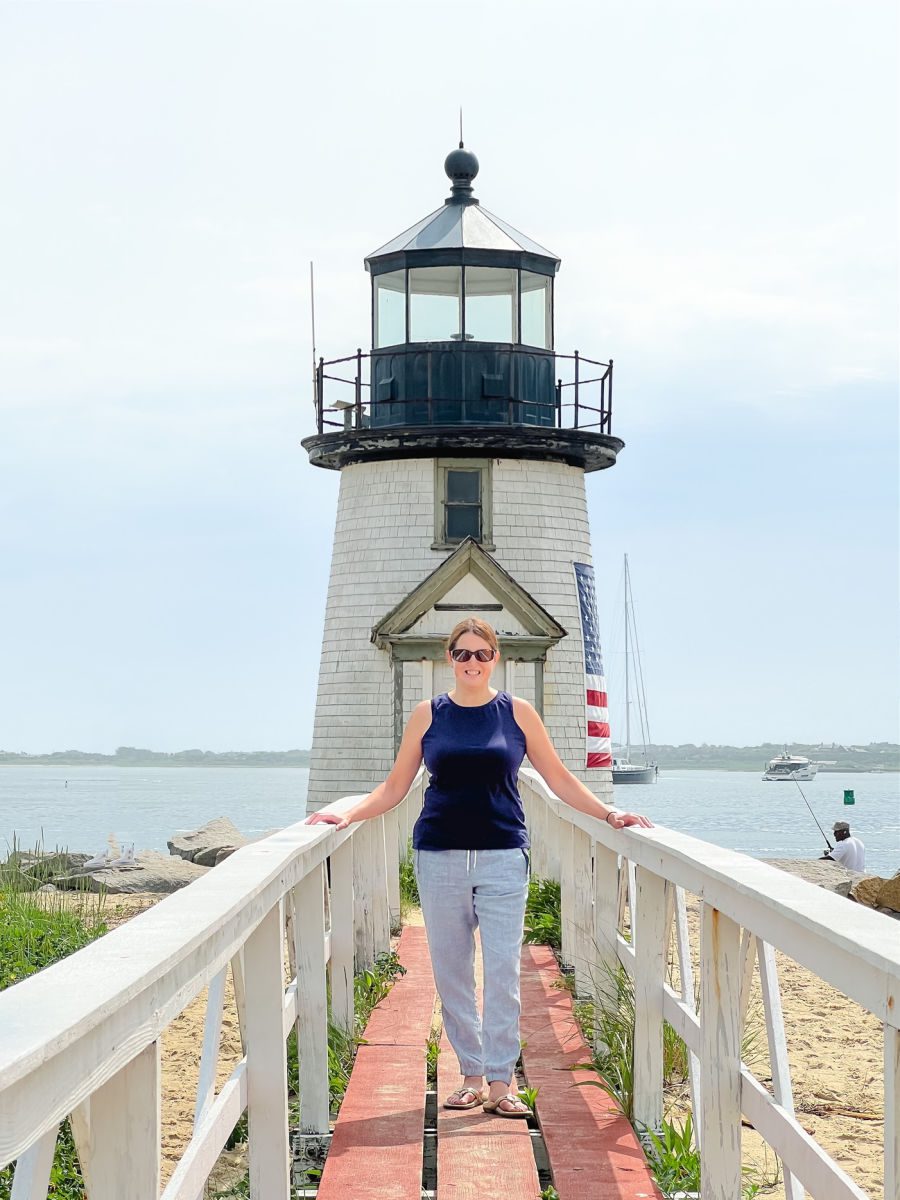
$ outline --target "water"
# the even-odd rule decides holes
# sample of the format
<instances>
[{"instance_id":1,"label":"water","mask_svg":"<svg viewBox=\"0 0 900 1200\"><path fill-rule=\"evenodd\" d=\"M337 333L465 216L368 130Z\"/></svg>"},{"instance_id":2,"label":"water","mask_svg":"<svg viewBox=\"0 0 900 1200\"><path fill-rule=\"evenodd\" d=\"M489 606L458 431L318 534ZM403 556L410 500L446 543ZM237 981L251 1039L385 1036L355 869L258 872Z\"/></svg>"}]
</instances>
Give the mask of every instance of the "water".
<instances>
[{"instance_id":1,"label":"water","mask_svg":"<svg viewBox=\"0 0 900 1200\"><path fill-rule=\"evenodd\" d=\"M110 832L122 843L165 852L167 837L198 827L215 816L228 816L247 837L304 819L309 770L300 768L137 768L16 766L0 768L0 855L14 833L19 843L94 852L104 849ZM652 820L710 842L759 857L819 857L825 845L795 783L762 782L761 772L673 771L661 772L657 785L618 787L615 798L618 806L646 813ZM820 774L815 780L800 785L824 829L829 832L834 821L845 818L867 847L867 871L886 877L900 870L900 776L893 774ZM842 802L844 788L855 790L856 805L846 808Z\"/></svg>"}]
</instances>

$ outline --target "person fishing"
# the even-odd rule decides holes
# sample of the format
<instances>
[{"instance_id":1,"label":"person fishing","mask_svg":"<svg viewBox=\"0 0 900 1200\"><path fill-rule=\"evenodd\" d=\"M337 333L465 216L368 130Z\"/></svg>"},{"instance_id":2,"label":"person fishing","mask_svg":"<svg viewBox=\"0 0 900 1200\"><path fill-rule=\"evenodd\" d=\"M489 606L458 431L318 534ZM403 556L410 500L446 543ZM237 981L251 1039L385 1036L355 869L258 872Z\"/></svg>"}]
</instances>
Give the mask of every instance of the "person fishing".
<instances>
[{"instance_id":1,"label":"person fishing","mask_svg":"<svg viewBox=\"0 0 900 1200\"><path fill-rule=\"evenodd\" d=\"M821 858L836 861L849 870L859 872L865 872L865 847L863 842L858 838L851 836L849 823L845 821L836 821L833 827L836 844L825 853Z\"/></svg>"},{"instance_id":2,"label":"person fishing","mask_svg":"<svg viewBox=\"0 0 900 1200\"><path fill-rule=\"evenodd\" d=\"M608 822L614 828L653 826L647 816L621 811L602 802L563 765L534 706L489 685L500 658L497 632L485 621L470 617L456 624L445 645L446 659L453 671L454 689L417 705L409 718L394 765L386 779L343 816L323 810L309 815L306 824L329 822L338 828L385 813L406 797L423 758L431 778L413 833L414 864L436 986L441 999L445 1030L459 1062L462 1084L443 1101L447 1109L482 1109L505 1118L527 1118L533 1114L514 1088L514 1073L520 1050L520 960L530 865L530 843L516 779L525 755L558 798L576 810ZM484 987L482 1016L477 1012L474 969L475 929L481 929Z\"/></svg>"}]
</instances>

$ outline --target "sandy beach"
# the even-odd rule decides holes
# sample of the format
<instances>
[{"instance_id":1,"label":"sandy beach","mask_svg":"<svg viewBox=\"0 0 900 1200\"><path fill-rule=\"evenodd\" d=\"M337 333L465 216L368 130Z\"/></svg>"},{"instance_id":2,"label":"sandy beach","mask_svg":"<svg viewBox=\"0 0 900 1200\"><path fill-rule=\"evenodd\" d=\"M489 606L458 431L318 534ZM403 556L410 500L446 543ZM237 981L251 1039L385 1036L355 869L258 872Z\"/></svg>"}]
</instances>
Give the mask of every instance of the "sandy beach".
<instances>
[{"instance_id":1,"label":"sandy beach","mask_svg":"<svg viewBox=\"0 0 900 1200\"><path fill-rule=\"evenodd\" d=\"M826 983L779 953L777 959L795 1107L800 1123L873 1200L883 1200L883 1038L879 1021ZM166 1030L162 1045L163 1183L171 1176L192 1129L206 999L205 989ZM745 1126L743 1133L744 1163L755 1171L765 1194L779 1200L785 1196L780 1170L775 1184L776 1158L756 1132ZM229 981L226 997L217 1085L223 1084L242 1054L233 992ZM750 1065L764 1085L771 1087L762 1003L757 976L751 994L747 1024L758 1032ZM246 1148L240 1147L221 1155L208 1194L231 1186L246 1171ZM110 896L104 915L112 928L161 899L155 895ZM685 1112L686 1088L670 1096L674 1115ZM689 924L696 947L697 906L689 904ZM412 911L408 922L421 924L421 913ZM886 932L897 927L886 921Z\"/></svg>"}]
</instances>

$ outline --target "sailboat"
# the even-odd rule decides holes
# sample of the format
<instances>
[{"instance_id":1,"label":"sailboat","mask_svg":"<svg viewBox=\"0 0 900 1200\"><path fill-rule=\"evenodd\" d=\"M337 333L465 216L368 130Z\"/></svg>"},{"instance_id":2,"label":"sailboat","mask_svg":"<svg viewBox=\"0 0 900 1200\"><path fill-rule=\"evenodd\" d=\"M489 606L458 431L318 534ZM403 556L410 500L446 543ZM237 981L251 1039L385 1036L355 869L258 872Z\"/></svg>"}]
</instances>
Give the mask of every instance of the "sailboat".
<instances>
[{"instance_id":1,"label":"sailboat","mask_svg":"<svg viewBox=\"0 0 900 1200\"><path fill-rule=\"evenodd\" d=\"M645 693L635 621L627 553L624 557L625 600L625 715L626 737L624 758L614 756L612 770L613 784L651 784L657 782L658 766L649 759L648 746L650 735ZM631 699L632 673L634 679L638 712L643 748L643 763L632 763L631 720ZM632 668L632 653L635 661Z\"/></svg>"}]
</instances>

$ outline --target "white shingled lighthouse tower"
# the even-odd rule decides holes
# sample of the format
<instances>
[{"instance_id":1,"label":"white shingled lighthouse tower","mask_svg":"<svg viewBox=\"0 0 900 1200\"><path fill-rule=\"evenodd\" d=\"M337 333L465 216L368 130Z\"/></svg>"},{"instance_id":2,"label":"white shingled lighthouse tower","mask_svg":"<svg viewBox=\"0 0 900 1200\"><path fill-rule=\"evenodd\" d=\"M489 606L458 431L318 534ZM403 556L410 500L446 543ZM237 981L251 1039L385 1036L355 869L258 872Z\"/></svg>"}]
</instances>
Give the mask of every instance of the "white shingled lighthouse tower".
<instances>
[{"instance_id":1,"label":"white shingled lighthouse tower","mask_svg":"<svg viewBox=\"0 0 900 1200\"><path fill-rule=\"evenodd\" d=\"M442 641L460 618L473 614L489 621L499 633L502 659L491 683L534 703L566 765L600 795L611 791L609 731L594 598L592 556L585 492L585 474L613 466L623 442L612 435L612 363L556 353L554 345L554 287L558 257L481 207L472 191L479 161L461 145L444 163L453 188L442 206L365 259L372 283L372 350L318 364L316 391L317 433L302 441L312 464L341 474L313 736L308 807L311 811L343 795L367 792L388 773L413 704L453 686Z\"/></svg>"}]
</instances>

